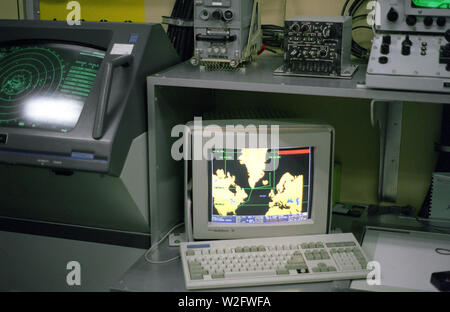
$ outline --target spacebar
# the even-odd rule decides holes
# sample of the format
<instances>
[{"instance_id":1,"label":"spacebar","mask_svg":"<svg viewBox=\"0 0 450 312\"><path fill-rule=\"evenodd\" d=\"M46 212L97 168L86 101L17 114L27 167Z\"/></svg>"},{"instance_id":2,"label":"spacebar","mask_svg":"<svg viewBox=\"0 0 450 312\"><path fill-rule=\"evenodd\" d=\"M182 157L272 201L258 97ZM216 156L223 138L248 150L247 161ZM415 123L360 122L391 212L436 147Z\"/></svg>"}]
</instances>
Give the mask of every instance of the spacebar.
<instances>
[{"instance_id":1,"label":"spacebar","mask_svg":"<svg viewBox=\"0 0 450 312\"><path fill-rule=\"evenodd\" d=\"M251 271L231 272L225 272L225 278L238 278L255 277L274 276L276 275L276 271L274 270L265 270L263 271Z\"/></svg>"}]
</instances>

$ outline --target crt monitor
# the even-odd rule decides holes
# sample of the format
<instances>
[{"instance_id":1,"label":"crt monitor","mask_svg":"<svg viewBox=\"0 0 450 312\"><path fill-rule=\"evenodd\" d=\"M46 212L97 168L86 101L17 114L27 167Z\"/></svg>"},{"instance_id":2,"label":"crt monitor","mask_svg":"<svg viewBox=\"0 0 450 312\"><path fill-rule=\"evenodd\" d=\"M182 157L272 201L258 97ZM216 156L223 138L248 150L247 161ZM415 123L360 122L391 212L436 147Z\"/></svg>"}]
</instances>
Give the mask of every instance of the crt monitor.
<instances>
[{"instance_id":1,"label":"crt monitor","mask_svg":"<svg viewBox=\"0 0 450 312\"><path fill-rule=\"evenodd\" d=\"M186 195L187 199L186 214L188 238L194 240L229 239L316 234L325 234L329 229L334 130L330 125L293 122L239 121L209 121L201 127L190 126L191 159L187 161ZM211 144L211 131L221 130L224 144ZM252 144L251 136L259 139L257 144ZM236 138L236 142L230 146L230 138ZM268 138L265 145L260 138ZM202 160L198 157L200 149L202 154ZM242 140L243 144L239 144L239 136ZM215 143L219 143L215 134Z\"/></svg>"}]
</instances>

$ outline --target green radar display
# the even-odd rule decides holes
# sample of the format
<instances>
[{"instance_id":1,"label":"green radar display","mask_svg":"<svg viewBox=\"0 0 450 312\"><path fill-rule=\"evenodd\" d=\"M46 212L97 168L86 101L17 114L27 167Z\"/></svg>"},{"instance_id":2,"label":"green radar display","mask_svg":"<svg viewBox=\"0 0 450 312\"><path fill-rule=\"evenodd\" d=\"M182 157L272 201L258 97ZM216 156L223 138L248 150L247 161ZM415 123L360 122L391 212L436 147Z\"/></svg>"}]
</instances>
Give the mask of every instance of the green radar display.
<instances>
[{"instance_id":1,"label":"green radar display","mask_svg":"<svg viewBox=\"0 0 450 312\"><path fill-rule=\"evenodd\" d=\"M438 9L450 9L450 0L412 0L414 6L417 7L427 8Z\"/></svg>"},{"instance_id":2,"label":"green radar display","mask_svg":"<svg viewBox=\"0 0 450 312\"><path fill-rule=\"evenodd\" d=\"M87 99L93 87L99 70L105 55L104 51L78 45L55 43L21 43L21 44L0 45L0 127L13 127L32 128L63 132L68 132L76 126Z\"/></svg>"}]
</instances>

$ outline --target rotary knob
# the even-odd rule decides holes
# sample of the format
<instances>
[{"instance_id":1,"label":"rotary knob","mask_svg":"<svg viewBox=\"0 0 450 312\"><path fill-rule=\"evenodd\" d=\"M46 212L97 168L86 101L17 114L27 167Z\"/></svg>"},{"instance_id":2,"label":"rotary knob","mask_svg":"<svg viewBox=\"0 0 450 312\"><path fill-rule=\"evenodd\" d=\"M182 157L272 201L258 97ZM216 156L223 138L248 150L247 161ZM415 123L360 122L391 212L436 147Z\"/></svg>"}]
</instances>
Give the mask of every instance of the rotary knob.
<instances>
[{"instance_id":1,"label":"rotary knob","mask_svg":"<svg viewBox=\"0 0 450 312\"><path fill-rule=\"evenodd\" d=\"M387 64L388 62L388 57L384 56L380 56L382 57L379 57L379 63L382 64Z\"/></svg>"},{"instance_id":2,"label":"rotary knob","mask_svg":"<svg viewBox=\"0 0 450 312\"><path fill-rule=\"evenodd\" d=\"M300 31L300 27L299 24L294 24L291 26L291 30L294 32L298 33Z\"/></svg>"},{"instance_id":3,"label":"rotary knob","mask_svg":"<svg viewBox=\"0 0 450 312\"><path fill-rule=\"evenodd\" d=\"M407 56L411 54L411 46L407 45L403 45L402 47L401 54L405 56Z\"/></svg>"},{"instance_id":4,"label":"rotary knob","mask_svg":"<svg viewBox=\"0 0 450 312\"><path fill-rule=\"evenodd\" d=\"M233 12L230 10L226 10L223 15L223 19L226 21L231 21L233 18Z\"/></svg>"},{"instance_id":5,"label":"rotary knob","mask_svg":"<svg viewBox=\"0 0 450 312\"><path fill-rule=\"evenodd\" d=\"M412 15L408 15L410 16L407 16L406 21L407 25L412 26L414 26L416 24L417 20L416 16Z\"/></svg>"},{"instance_id":6,"label":"rotary knob","mask_svg":"<svg viewBox=\"0 0 450 312\"><path fill-rule=\"evenodd\" d=\"M432 26L433 22L433 17L429 16L426 16L424 19L424 25L428 27Z\"/></svg>"},{"instance_id":7,"label":"rotary knob","mask_svg":"<svg viewBox=\"0 0 450 312\"><path fill-rule=\"evenodd\" d=\"M439 27L444 27L446 24L446 18L442 16L441 16L437 18L436 22Z\"/></svg>"},{"instance_id":8,"label":"rotary knob","mask_svg":"<svg viewBox=\"0 0 450 312\"><path fill-rule=\"evenodd\" d=\"M445 32L444 36L447 41L450 42L450 29L449 29Z\"/></svg>"},{"instance_id":9,"label":"rotary knob","mask_svg":"<svg viewBox=\"0 0 450 312\"><path fill-rule=\"evenodd\" d=\"M332 26L328 26L323 29L323 37L326 38L334 37L336 34L336 29Z\"/></svg>"},{"instance_id":10,"label":"rotary knob","mask_svg":"<svg viewBox=\"0 0 450 312\"><path fill-rule=\"evenodd\" d=\"M217 20L221 20L223 15L222 11L220 10L216 10L212 13L212 17Z\"/></svg>"},{"instance_id":11,"label":"rotary knob","mask_svg":"<svg viewBox=\"0 0 450 312\"><path fill-rule=\"evenodd\" d=\"M382 39L382 43L385 44L390 45L391 43L391 36L389 35L384 35Z\"/></svg>"},{"instance_id":12,"label":"rotary knob","mask_svg":"<svg viewBox=\"0 0 450 312\"><path fill-rule=\"evenodd\" d=\"M387 19L391 22L396 22L398 20L399 16L398 12L392 7L389 11L387 15Z\"/></svg>"},{"instance_id":13,"label":"rotary knob","mask_svg":"<svg viewBox=\"0 0 450 312\"><path fill-rule=\"evenodd\" d=\"M301 27L301 31L304 32L309 32L310 30L310 25L306 24L303 24Z\"/></svg>"},{"instance_id":14,"label":"rotary knob","mask_svg":"<svg viewBox=\"0 0 450 312\"><path fill-rule=\"evenodd\" d=\"M413 44L411 40L410 39L409 35L406 35L406 36L403 42L402 41L402 46L407 46L411 47Z\"/></svg>"}]
</instances>

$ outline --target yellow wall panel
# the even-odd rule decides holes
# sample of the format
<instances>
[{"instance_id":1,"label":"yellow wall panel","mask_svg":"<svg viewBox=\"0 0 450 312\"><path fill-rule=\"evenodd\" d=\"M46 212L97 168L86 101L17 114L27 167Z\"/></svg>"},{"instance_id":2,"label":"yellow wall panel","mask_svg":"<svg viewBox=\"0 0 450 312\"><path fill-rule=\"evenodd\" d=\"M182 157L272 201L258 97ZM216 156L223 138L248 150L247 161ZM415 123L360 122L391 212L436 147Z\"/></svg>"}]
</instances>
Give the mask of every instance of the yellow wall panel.
<instances>
[{"instance_id":1,"label":"yellow wall panel","mask_svg":"<svg viewBox=\"0 0 450 312\"><path fill-rule=\"evenodd\" d=\"M0 3L0 19L18 19L18 12L17 1L15 0L1 0Z\"/></svg>"},{"instance_id":2,"label":"yellow wall panel","mask_svg":"<svg viewBox=\"0 0 450 312\"><path fill-rule=\"evenodd\" d=\"M98 21L102 19L105 19L111 22L123 22L126 20L130 20L134 22L145 22L145 0L78 0L81 6L81 19L88 21ZM66 6L69 1L61 0L41 0L40 5L41 19L46 20L52 20L56 18L58 20L66 20L67 16L70 11L66 9Z\"/></svg>"}]
</instances>

